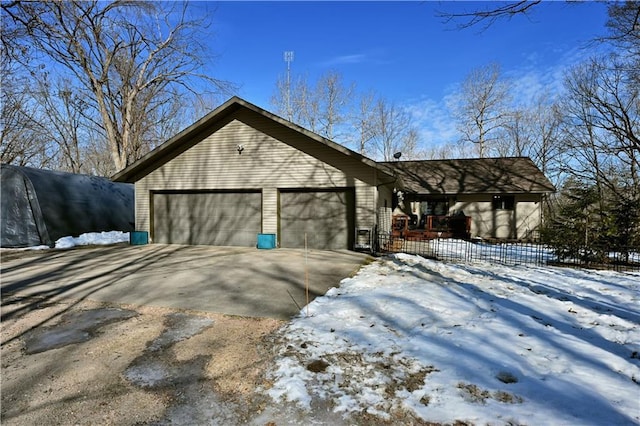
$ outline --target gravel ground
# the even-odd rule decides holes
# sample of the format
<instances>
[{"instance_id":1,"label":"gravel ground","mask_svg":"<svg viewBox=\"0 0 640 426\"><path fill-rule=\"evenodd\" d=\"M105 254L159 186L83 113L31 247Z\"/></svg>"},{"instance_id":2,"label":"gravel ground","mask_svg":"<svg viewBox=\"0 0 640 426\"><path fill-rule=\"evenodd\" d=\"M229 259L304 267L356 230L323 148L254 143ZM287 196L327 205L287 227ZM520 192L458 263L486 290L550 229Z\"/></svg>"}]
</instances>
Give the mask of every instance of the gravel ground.
<instances>
[{"instance_id":1,"label":"gravel ground","mask_svg":"<svg viewBox=\"0 0 640 426\"><path fill-rule=\"evenodd\" d=\"M233 424L244 423L260 416L268 402L261 391L267 385L263 375L273 356L271 335L284 323L278 320L249 318L158 308L109 305L90 301L72 301L50 304L29 300L13 300L9 298L2 301L3 307L10 304L12 313L17 308L27 308L18 315L8 315L3 311L1 339L2 392L0 424L12 425L58 424L62 425L205 424Z\"/></svg>"}]
</instances>

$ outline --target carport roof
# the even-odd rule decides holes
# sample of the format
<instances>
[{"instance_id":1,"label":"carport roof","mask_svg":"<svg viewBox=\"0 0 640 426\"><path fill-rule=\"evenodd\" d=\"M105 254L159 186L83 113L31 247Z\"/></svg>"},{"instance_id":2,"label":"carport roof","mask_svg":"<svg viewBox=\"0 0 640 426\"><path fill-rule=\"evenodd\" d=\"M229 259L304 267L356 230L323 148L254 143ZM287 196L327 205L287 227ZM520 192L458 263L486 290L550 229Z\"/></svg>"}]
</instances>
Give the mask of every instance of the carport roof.
<instances>
[{"instance_id":1,"label":"carport roof","mask_svg":"<svg viewBox=\"0 0 640 426\"><path fill-rule=\"evenodd\" d=\"M235 96L230 99L196 122L162 144L132 164L112 176L113 181L126 182L134 182L171 159L178 153L185 150L185 146L189 146L189 142L203 136L207 130L230 115L242 108L261 115L306 137L313 141L327 146L366 165L379 171L381 175L394 180L394 172L386 166L306 129L261 108L241 98Z\"/></svg>"},{"instance_id":2,"label":"carport roof","mask_svg":"<svg viewBox=\"0 0 640 426\"><path fill-rule=\"evenodd\" d=\"M418 194L440 194L444 195L490 193L506 194L529 193L544 193L555 192L555 187L529 157L508 157L500 158L435 160L389 162L381 163L396 170L405 190Z\"/></svg>"}]
</instances>

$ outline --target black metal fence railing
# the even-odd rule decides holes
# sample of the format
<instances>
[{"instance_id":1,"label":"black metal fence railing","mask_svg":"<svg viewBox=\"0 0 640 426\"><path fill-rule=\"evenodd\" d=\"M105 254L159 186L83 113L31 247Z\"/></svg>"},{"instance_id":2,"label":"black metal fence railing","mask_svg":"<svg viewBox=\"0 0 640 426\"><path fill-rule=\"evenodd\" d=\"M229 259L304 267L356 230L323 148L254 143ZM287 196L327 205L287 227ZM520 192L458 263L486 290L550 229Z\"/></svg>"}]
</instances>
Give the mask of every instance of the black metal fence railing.
<instances>
[{"instance_id":1,"label":"black metal fence railing","mask_svg":"<svg viewBox=\"0 0 640 426\"><path fill-rule=\"evenodd\" d=\"M557 253L550 247L544 244L535 242L500 242L474 241L455 239L444 239L416 240L394 237L387 235L379 235L377 240L378 244L378 251L384 253L403 253L416 254L426 257L444 261L465 262L484 261L509 265L556 265L618 270L640 270L640 248L633 248L625 250L610 250L602 249L597 251L582 249L572 253Z\"/></svg>"},{"instance_id":2,"label":"black metal fence railing","mask_svg":"<svg viewBox=\"0 0 640 426\"><path fill-rule=\"evenodd\" d=\"M640 247L614 247L593 246L589 247L582 247L571 250L558 250L554 259L551 260L547 263L562 266L574 266L598 269L623 270L640 270Z\"/></svg>"}]
</instances>

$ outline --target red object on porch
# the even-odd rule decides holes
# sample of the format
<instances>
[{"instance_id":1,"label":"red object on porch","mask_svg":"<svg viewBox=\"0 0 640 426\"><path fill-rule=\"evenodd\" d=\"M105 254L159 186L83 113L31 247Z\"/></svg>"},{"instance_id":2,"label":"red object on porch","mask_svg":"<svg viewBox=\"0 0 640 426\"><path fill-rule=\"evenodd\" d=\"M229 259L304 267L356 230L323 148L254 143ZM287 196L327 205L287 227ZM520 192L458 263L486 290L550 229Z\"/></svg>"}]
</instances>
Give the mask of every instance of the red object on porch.
<instances>
[{"instance_id":1,"label":"red object on porch","mask_svg":"<svg viewBox=\"0 0 640 426\"><path fill-rule=\"evenodd\" d=\"M449 238L470 239L471 217L461 214L441 216L442 215L424 215L419 224L412 224L411 217L407 215L394 215L392 219L392 237L403 238L409 240L426 240L438 238Z\"/></svg>"}]
</instances>

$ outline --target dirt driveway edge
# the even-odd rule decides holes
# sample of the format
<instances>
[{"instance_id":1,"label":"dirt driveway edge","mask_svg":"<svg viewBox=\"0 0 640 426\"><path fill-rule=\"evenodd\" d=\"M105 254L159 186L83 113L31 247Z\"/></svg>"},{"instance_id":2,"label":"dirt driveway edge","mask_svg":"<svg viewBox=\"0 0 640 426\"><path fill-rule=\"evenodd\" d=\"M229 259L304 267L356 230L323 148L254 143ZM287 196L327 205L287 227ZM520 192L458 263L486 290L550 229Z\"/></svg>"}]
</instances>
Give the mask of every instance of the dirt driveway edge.
<instances>
[{"instance_id":1,"label":"dirt driveway edge","mask_svg":"<svg viewBox=\"0 0 640 426\"><path fill-rule=\"evenodd\" d=\"M273 358L269 337L285 322L273 319L236 317L218 314L164 308L110 304L86 300L36 304L34 309L2 322L2 340L1 359L2 369L1 424L6 425L47 424L116 424L120 425L149 424L243 424L262 410L267 403L257 390L265 386L264 373ZM104 319L106 313L118 310L134 313L92 328L87 324L71 324L80 314ZM90 336L86 340L59 346L59 340L67 337L70 329L85 329ZM26 341L39 337L53 347L34 353L27 353ZM33 299L16 302L33 304Z\"/></svg>"}]
</instances>

